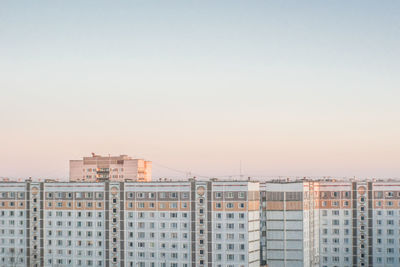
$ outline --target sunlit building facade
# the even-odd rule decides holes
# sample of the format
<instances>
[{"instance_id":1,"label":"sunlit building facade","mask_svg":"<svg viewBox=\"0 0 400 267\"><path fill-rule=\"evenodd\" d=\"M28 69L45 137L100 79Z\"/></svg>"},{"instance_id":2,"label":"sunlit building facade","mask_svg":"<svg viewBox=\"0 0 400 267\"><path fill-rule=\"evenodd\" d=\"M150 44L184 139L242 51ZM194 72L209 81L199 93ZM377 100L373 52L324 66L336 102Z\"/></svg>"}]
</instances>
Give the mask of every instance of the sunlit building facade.
<instances>
[{"instance_id":1,"label":"sunlit building facade","mask_svg":"<svg viewBox=\"0 0 400 267\"><path fill-rule=\"evenodd\" d=\"M400 266L400 182L388 180L384 181L362 180L347 181L339 180L322 180L320 181L298 181L292 182L278 181L261 184L261 263L266 264L270 267L281 266L319 266L323 267L366 266Z\"/></svg>"},{"instance_id":2,"label":"sunlit building facade","mask_svg":"<svg viewBox=\"0 0 400 267\"><path fill-rule=\"evenodd\" d=\"M243 181L190 181L126 182L0 182L0 266L125 266L190 267L201 266L234 267L257 266L318 266L322 267L341 266L400 266L400 181L363 181L315 180L259 182Z\"/></svg>"},{"instance_id":3,"label":"sunlit building facade","mask_svg":"<svg viewBox=\"0 0 400 267\"><path fill-rule=\"evenodd\" d=\"M303 233L304 229L303 218L303 184L296 182L291 183L287 182L275 182L273 183L262 183L260 186L261 203L260 220L261 226L260 230L261 238L261 255L262 263L271 266L303 266L303 251L304 247L303 240L304 240Z\"/></svg>"},{"instance_id":4,"label":"sunlit building facade","mask_svg":"<svg viewBox=\"0 0 400 267\"><path fill-rule=\"evenodd\" d=\"M85 157L81 160L70 160L69 168L70 180L75 182L82 181L88 182L105 181L115 181L122 182L127 180L132 181L147 182L151 181L152 167L152 162L141 159L135 159L126 155L114 156L102 156L92 153L92 157Z\"/></svg>"},{"instance_id":5,"label":"sunlit building facade","mask_svg":"<svg viewBox=\"0 0 400 267\"><path fill-rule=\"evenodd\" d=\"M6 182L0 183L0 266L135 266L184 267L205 266L232 267L259 266L260 245L259 232L259 182L209 181L192 181L181 182L150 182L146 183L134 182L34 182L16 183Z\"/></svg>"}]
</instances>

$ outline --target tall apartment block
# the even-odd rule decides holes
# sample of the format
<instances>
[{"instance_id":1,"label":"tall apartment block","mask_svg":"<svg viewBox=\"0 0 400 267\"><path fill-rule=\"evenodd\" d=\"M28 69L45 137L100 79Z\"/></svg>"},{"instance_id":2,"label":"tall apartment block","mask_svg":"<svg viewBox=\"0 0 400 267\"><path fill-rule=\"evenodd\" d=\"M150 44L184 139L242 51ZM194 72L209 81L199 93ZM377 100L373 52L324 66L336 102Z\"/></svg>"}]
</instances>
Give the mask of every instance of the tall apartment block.
<instances>
[{"instance_id":1,"label":"tall apartment block","mask_svg":"<svg viewBox=\"0 0 400 267\"><path fill-rule=\"evenodd\" d=\"M281 266L317 266L328 267L335 266L339 267L352 266L400 266L400 181L371 181L322 181L300 181L292 183L284 182L270 182L261 185L261 263L266 264L270 267Z\"/></svg>"},{"instance_id":2,"label":"tall apartment block","mask_svg":"<svg viewBox=\"0 0 400 267\"><path fill-rule=\"evenodd\" d=\"M92 153L92 157L85 157L81 160L70 160L70 181L86 181L90 182L110 180L111 181L123 181L127 180L145 182L151 181L151 161L147 161L142 159L134 159L126 155L114 156L100 156Z\"/></svg>"},{"instance_id":3,"label":"tall apartment block","mask_svg":"<svg viewBox=\"0 0 400 267\"><path fill-rule=\"evenodd\" d=\"M98 182L33 182L29 181L22 183L0 182L0 266L91 266L118 267L122 266L137 267L193 267L198 266L237 267L260 267L260 252L259 183L244 181L199 181L191 180L180 182L118 182L114 181Z\"/></svg>"}]
</instances>

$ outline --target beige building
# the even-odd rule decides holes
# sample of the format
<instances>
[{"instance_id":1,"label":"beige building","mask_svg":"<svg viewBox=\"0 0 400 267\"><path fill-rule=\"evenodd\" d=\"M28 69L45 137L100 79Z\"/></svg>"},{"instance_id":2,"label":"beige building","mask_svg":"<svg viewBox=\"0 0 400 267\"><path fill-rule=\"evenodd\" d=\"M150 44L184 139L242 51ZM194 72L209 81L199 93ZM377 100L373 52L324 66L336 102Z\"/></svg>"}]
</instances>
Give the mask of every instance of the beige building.
<instances>
[{"instance_id":1,"label":"beige building","mask_svg":"<svg viewBox=\"0 0 400 267\"><path fill-rule=\"evenodd\" d=\"M134 181L147 182L151 181L151 161L147 161L143 159L134 159L126 155L114 156L102 156L92 153L92 157L83 157L83 160L70 160L70 181L102 181L106 180L115 181L121 181L130 180Z\"/></svg>"}]
</instances>

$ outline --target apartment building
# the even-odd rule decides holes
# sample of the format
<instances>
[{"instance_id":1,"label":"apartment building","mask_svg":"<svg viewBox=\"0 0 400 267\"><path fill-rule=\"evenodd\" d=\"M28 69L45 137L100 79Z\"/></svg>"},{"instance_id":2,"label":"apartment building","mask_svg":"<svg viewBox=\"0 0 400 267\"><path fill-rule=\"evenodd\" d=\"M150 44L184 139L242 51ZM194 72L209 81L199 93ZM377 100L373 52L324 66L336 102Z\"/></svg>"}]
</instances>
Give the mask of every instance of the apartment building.
<instances>
[{"instance_id":1,"label":"apartment building","mask_svg":"<svg viewBox=\"0 0 400 267\"><path fill-rule=\"evenodd\" d=\"M261 262L271 267L280 266L317 266L328 267L335 266L339 267L352 266L400 266L400 181L390 181L356 180L352 181L334 180L303 181L287 182L282 181L268 182L260 185L261 190ZM299 251L303 250L303 256Z\"/></svg>"},{"instance_id":2,"label":"apartment building","mask_svg":"<svg viewBox=\"0 0 400 267\"><path fill-rule=\"evenodd\" d=\"M181 267L207 266L230 267L259 266L260 245L259 190L259 182L237 181L190 181L140 183L136 182L33 182L29 181L22 183L0 182L0 266L137 266Z\"/></svg>"},{"instance_id":3,"label":"apartment building","mask_svg":"<svg viewBox=\"0 0 400 267\"><path fill-rule=\"evenodd\" d=\"M85 157L81 160L70 160L70 166L69 171L70 177L70 181L77 181L75 182L83 181L92 182L109 180L110 181L117 181L121 182L127 180L145 182L151 181L151 177L152 163L143 159L134 159L126 155L114 156L102 156L92 153L92 157Z\"/></svg>"},{"instance_id":4,"label":"apartment building","mask_svg":"<svg viewBox=\"0 0 400 267\"><path fill-rule=\"evenodd\" d=\"M22 182L0 182L0 266L130 266L184 267L205 266L229 267L260 266L330 266L400 266L400 181L345 180L315 180L258 182L242 181L188 181L137 182Z\"/></svg>"}]
</instances>

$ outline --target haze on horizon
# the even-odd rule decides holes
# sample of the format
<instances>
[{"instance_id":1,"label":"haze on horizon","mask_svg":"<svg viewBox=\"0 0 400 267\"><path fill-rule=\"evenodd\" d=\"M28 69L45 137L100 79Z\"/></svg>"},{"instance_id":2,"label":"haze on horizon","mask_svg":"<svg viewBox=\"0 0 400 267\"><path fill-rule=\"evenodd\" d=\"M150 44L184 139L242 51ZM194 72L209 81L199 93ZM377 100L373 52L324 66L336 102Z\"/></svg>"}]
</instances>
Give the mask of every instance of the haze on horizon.
<instances>
[{"instance_id":1,"label":"haze on horizon","mask_svg":"<svg viewBox=\"0 0 400 267\"><path fill-rule=\"evenodd\" d=\"M153 177L181 177L185 175L163 168L159 165L209 176L237 175L242 161L243 174L254 176L320 176L400 177L400 1L92 1L7 1L0 2L0 177L23 177L64 178L68 176L68 161L95 153L116 155L125 154L154 161Z\"/></svg>"}]
</instances>

